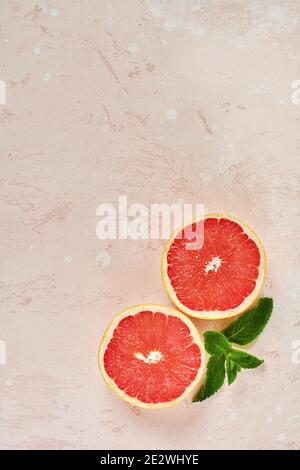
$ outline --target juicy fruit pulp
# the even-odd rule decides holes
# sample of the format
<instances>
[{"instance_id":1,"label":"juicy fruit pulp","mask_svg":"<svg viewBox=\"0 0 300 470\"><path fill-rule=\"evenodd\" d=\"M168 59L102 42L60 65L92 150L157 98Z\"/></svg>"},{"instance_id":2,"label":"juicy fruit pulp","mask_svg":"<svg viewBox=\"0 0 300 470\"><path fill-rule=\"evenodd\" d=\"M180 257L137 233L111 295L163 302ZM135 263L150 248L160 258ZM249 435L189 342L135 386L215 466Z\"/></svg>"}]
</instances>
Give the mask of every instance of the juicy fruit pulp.
<instances>
[{"instance_id":1,"label":"juicy fruit pulp","mask_svg":"<svg viewBox=\"0 0 300 470\"><path fill-rule=\"evenodd\" d=\"M202 221L198 221L180 230L171 240L165 250L162 265L162 273L169 293L172 299L180 309L189 314L204 318L220 318L240 313L250 306L258 294L263 283L265 259L262 245L251 230L235 220L222 216L208 216ZM191 240L187 233L200 232L200 223L204 231L203 246L188 250Z\"/></svg>"},{"instance_id":2,"label":"juicy fruit pulp","mask_svg":"<svg viewBox=\"0 0 300 470\"><path fill-rule=\"evenodd\" d=\"M127 401L140 406L161 406L171 404L184 397L191 387L198 382L204 365L204 356L202 342L198 333L194 326L190 321L177 311L160 306L158 307L144 306L144 308L134 308L126 311L118 316L108 329L100 347L99 356L99 364L104 377L114 391Z\"/></svg>"}]
</instances>

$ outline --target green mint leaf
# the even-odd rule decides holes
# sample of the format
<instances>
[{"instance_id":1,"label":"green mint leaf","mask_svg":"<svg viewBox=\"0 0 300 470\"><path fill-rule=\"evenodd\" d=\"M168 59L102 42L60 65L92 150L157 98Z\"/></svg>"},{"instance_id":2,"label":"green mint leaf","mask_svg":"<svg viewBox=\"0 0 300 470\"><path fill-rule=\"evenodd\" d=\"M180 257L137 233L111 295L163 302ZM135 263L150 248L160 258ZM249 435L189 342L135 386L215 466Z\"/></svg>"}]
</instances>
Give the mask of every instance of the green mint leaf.
<instances>
[{"instance_id":1,"label":"green mint leaf","mask_svg":"<svg viewBox=\"0 0 300 470\"><path fill-rule=\"evenodd\" d=\"M213 395L220 389L224 382L225 378L225 359L224 354L220 356L210 356L207 366L206 377L205 381L203 385L199 391L193 399L193 402L200 402Z\"/></svg>"},{"instance_id":2,"label":"green mint leaf","mask_svg":"<svg viewBox=\"0 0 300 470\"><path fill-rule=\"evenodd\" d=\"M242 368L246 369L250 369L255 368L262 364L264 361L259 359L256 357L244 351L243 351L236 349L231 349L227 359L228 360L234 361L236 363Z\"/></svg>"},{"instance_id":3,"label":"green mint leaf","mask_svg":"<svg viewBox=\"0 0 300 470\"><path fill-rule=\"evenodd\" d=\"M226 368L228 384L231 385L235 380L237 376L238 371L240 370L240 366L230 359L228 357L226 360Z\"/></svg>"},{"instance_id":4,"label":"green mint leaf","mask_svg":"<svg viewBox=\"0 0 300 470\"><path fill-rule=\"evenodd\" d=\"M204 338L205 348L206 350L209 354L219 356L224 354L231 349L231 345L227 339L222 333L214 331L208 331L204 333Z\"/></svg>"},{"instance_id":5,"label":"green mint leaf","mask_svg":"<svg viewBox=\"0 0 300 470\"><path fill-rule=\"evenodd\" d=\"M237 344L244 345L251 343L262 331L266 325L271 315L273 307L273 300L270 298L261 298L256 306L252 309L247 312L237 320L227 327L222 333L226 336L229 341Z\"/></svg>"}]
</instances>

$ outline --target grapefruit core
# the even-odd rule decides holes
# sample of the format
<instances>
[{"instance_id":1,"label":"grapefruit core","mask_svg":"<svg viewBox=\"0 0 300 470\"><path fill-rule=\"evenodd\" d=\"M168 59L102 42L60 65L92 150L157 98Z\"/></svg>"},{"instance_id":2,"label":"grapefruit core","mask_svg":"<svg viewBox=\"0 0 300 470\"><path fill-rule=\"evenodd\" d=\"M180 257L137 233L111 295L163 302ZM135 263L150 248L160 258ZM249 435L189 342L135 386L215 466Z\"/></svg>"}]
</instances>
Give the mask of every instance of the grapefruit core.
<instances>
[{"instance_id":1,"label":"grapefruit core","mask_svg":"<svg viewBox=\"0 0 300 470\"><path fill-rule=\"evenodd\" d=\"M174 405L188 396L200 384L205 372L205 351L201 337L193 323L183 314L174 309L159 305L148 304L134 306L127 309L118 314L112 321L104 334L100 344L98 358L100 370L106 382L117 395L133 405L148 408L160 408Z\"/></svg>"},{"instance_id":2,"label":"grapefruit core","mask_svg":"<svg viewBox=\"0 0 300 470\"><path fill-rule=\"evenodd\" d=\"M219 319L231 317L240 314L249 308L256 301L264 283L266 263L264 249L261 242L254 232L244 223L235 218L219 214L206 215L203 220L197 220L182 227L171 236L164 249L161 268L164 285L172 301L180 310L189 315L203 319ZM200 229L200 224L202 224L204 238L203 245L191 250L191 234Z\"/></svg>"}]
</instances>

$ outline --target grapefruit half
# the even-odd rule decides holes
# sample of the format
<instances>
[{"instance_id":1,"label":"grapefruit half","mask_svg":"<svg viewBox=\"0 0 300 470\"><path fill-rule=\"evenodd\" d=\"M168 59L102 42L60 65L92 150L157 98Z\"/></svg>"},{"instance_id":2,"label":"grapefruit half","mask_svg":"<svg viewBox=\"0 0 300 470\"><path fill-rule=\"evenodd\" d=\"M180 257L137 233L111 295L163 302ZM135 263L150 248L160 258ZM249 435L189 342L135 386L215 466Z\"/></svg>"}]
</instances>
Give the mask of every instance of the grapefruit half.
<instances>
[{"instance_id":1,"label":"grapefruit half","mask_svg":"<svg viewBox=\"0 0 300 470\"><path fill-rule=\"evenodd\" d=\"M264 249L261 242L257 236L247 225L235 218L219 214L206 215L203 220L197 220L181 228L171 236L165 247L162 258L162 276L165 287L172 301L180 310L189 315L203 319L218 319L231 317L240 314L250 307L256 301L264 283L266 263ZM201 226L203 230L203 245L198 248L191 249L191 234L198 230L201 234Z\"/></svg>"},{"instance_id":2,"label":"grapefruit half","mask_svg":"<svg viewBox=\"0 0 300 470\"><path fill-rule=\"evenodd\" d=\"M105 380L112 390L121 398L133 405L148 408L160 408L174 405L189 395L201 382L205 372L205 351L201 337L193 323L183 314L174 309L159 305L148 304L134 306L127 309L118 314L112 321L104 334L100 344L98 358L100 370Z\"/></svg>"}]
</instances>

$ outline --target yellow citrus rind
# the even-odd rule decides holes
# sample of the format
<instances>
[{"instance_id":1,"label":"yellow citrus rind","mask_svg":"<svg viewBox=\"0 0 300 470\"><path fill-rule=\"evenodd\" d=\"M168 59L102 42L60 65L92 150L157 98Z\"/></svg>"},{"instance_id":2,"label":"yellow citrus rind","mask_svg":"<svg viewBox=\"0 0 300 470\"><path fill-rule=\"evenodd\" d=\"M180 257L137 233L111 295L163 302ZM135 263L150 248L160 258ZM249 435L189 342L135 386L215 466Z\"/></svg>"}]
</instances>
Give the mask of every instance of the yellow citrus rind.
<instances>
[{"instance_id":1,"label":"yellow citrus rind","mask_svg":"<svg viewBox=\"0 0 300 470\"><path fill-rule=\"evenodd\" d=\"M98 352L98 363L100 371L106 383L117 396L134 406L151 409L157 409L169 407L177 404L189 396L196 388L200 386L204 378L206 367L206 353L201 336L196 327L188 317L175 309L157 304L141 304L139 305L135 305L124 310L115 316L105 331L101 340ZM114 380L109 377L105 370L103 358L104 358L104 353L116 327L122 319L129 315L133 315L143 310L149 310L155 312L159 312L174 316L182 320L189 328L194 341L200 347L201 357L201 363L197 375L191 384L185 389L184 393L174 400L168 402L154 403L146 403L129 396L122 390L118 387Z\"/></svg>"},{"instance_id":2,"label":"yellow citrus rind","mask_svg":"<svg viewBox=\"0 0 300 470\"><path fill-rule=\"evenodd\" d=\"M259 271L255 287L251 294L245 298L241 304L235 308L224 311L220 310L208 311L196 311L189 308L180 302L171 284L168 274L168 263L167 258L169 250L174 240L180 231L185 227L202 219L195 219L188 223L183 225L173 233L165 245L163 252L161 264L161 273L164 286L170 298L179 310L190 316L200 319L210 320L230 318L238 315L244 312L256 303L265 281L266 269L266 257L264 248L259 238L249 226L240 220L234 217L222 214L210 214L205 215L204 219L211 218L223 218L238 223L243 229L250 239L252 239L256 244L260 253L260 260Z\"/></svg>"}]
</instances>

